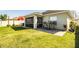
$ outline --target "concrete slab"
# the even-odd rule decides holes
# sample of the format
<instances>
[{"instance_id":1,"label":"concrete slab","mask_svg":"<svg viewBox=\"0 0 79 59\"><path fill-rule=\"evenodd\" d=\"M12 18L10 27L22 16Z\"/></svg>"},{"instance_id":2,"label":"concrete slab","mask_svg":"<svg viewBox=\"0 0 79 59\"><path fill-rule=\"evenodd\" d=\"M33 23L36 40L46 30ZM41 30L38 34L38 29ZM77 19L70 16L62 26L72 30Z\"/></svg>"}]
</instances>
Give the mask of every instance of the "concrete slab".
<instances>
[{"instance_id":1,"label":"concrete slab","mask_svg":"<svg viewBox=\"0 0 79 59\"><path fill-rule=\"evenodd\" d=\"M65 31L60 31L53 34L59 36L65 36L63 35L67 32Z\"/></svg>"},{"instance_id":2,"label":"concrete slab","mask_svg":"<svg viewBox=\"0 0 79 59\"><path fill-rule=\"evenodd\" d=\"M52 30L40 29L41 28L37 29L37 30L49 33L59 36L65 36L63 35L67 32L66 31L56 30Z\"/></svg>"}]
</instances>

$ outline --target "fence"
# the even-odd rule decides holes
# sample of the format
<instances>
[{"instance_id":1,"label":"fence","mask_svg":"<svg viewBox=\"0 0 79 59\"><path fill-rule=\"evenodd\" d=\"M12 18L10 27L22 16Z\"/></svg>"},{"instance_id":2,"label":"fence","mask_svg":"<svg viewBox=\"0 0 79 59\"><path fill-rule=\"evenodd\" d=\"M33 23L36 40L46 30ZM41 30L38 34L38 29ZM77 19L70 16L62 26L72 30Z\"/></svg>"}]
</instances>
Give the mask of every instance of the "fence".
<instances>
[{"instance_id":1,"label":"fence","mask_svg":"<svg viewBox=\"0 0 79 59\"><path fill-rule=\"evenodd\" d=\"M15 20L14 22L11 20L9 21L9 25L13 25L13 22L15 25L19 25L23 23L25 22L23 21L19 21ZM8 24L8 20L6 21L0 21L0 27L3 26L7 26Z\"/></svg>"}]
</instances>

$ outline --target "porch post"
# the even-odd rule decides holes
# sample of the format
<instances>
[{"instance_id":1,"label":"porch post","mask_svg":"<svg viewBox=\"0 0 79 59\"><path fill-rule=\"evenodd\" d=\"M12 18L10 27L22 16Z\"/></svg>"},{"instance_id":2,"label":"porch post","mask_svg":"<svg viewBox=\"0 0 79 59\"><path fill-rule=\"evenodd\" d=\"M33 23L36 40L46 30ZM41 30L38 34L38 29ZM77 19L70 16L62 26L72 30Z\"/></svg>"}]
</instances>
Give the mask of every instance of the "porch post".
<instances>
[{"instance_id":1,"label":"porch post","mask_svg":"<svg viewBox=\"0 0 79 59\"><path fill-rule=\"evenodd\" d=\"M32 20L34 20L33 24L33 28L36 29L37 27L37 16L34 15L34 19Z\"/></svg>"}]
</instances>

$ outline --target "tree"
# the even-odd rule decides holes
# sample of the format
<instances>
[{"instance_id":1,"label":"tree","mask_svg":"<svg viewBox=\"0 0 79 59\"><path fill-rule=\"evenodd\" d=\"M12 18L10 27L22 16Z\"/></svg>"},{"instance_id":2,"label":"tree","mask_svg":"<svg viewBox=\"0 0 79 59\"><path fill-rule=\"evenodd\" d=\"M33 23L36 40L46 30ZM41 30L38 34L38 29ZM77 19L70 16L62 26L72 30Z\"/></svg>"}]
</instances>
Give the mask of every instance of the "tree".
<instances>
[{"instance_id":1,"label":"tree","mask_svg":"<svg viewBox=\"0 0 79 59\"><path fill-rule=\"evenodd\" d=\"M2 15L1 13L0 18L0 19L5 20L7 20L7 14Z\"/></svg>"},{"instance_id":2,"label":"tree","mask_svg":"<svg viewBox=\"0 0 79 59\"><path fill-rule=\"evenodd\" d=\"M7 14L4 14L4 20L7 20Z\"/></svg>"},{"instance_id":3,"label":"tree","mask_svg":"<svg viewBox=\"0 0 79 59\"><path fill-rule=\"evenodd\" d=\"M0 17L0 21L2 25L2 20L6 20L7 19L7 15L6 14L2 15L1 13Z\"/></svg>"},{"instance_id":4,"label":"tree","mask_svg":"<svg viewBox=\"0 0 79 59\"><path fill-rule=\"evenodd\" d=\"M7 26L9 26L9 17L7 16L7 14L1 14L0 17L1 20L8 20L8 25ZM7 19L8 18L8 19Z\"/></svg>"}]
</instances>

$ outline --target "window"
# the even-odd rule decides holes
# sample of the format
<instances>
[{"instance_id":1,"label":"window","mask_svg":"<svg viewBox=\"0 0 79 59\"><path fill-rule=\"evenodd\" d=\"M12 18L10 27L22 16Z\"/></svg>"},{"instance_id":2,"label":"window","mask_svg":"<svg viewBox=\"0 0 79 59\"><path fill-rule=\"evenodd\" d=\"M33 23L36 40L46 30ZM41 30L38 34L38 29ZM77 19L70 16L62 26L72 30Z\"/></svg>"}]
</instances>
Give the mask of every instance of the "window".
<instances>
[{"instance_id":1,"label":"window","mask_svg":"<svg viewBox=\"0 0 79 59\"><path fill-rule=\"evenodd\" d=\"M51 16L50 19L50 21L57 21L57 16Z\"/></svg>"}]
</instances>

